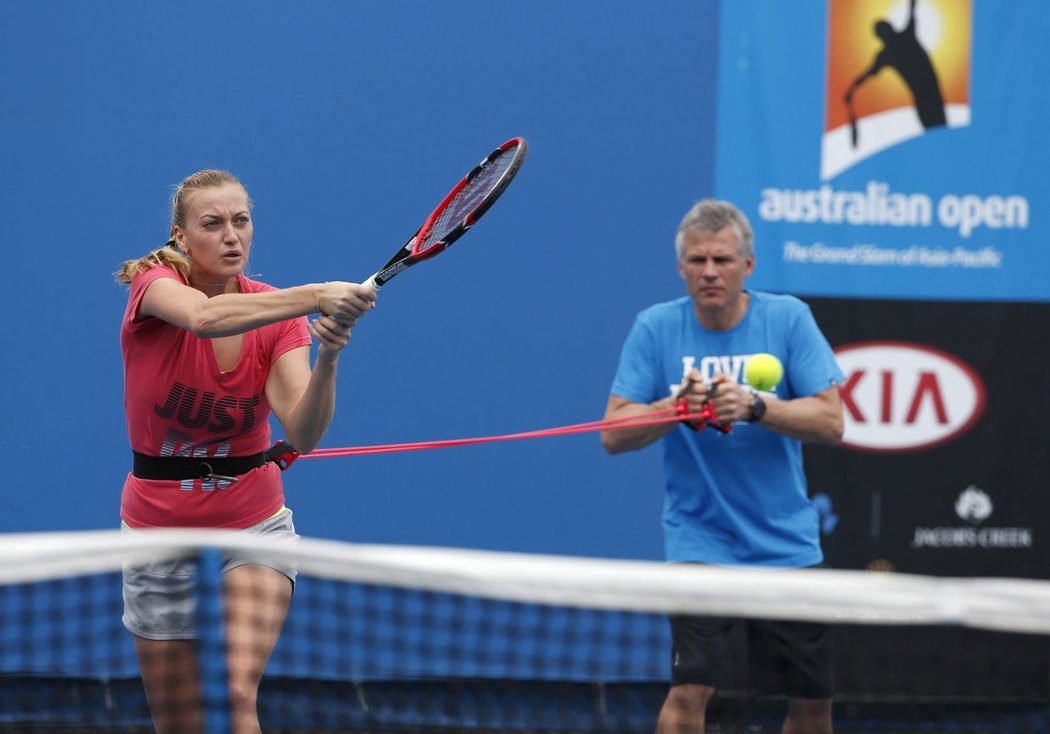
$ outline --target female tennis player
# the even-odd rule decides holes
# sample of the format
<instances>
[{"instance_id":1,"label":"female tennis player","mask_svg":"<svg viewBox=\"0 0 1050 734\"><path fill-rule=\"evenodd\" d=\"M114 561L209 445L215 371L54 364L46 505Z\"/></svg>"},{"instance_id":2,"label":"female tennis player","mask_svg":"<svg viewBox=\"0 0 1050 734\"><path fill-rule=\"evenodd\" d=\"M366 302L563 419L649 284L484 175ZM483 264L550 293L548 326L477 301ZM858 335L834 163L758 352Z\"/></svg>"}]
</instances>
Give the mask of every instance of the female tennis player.
<instances>
[{"instance_id":1,"label":"female tennis player","mask_svg":"<svg viewBox=\"0 0 1050 734\"><path fill-rule=\"evenodd\" d=\"M141 258L125 262L115 276L131 288L121 330L125 385L125 411L135 466L122 487L121 515L124 532L163 527L229 528L294 544L296 538L291 511L285 506L280 469L270 452L269 414L272 410L292 447L305 454L317 447L333 416L338 359L356 321L372 307L376 291L359 283L331 282L278 289L245 276L253 235L252 203L244 186L228 171L206 170L191 175L175 189L171 209L171 241ZM193 621L192 559L125 564L123 624L132 633L151 712L158 734L199 732L203 723ZM231 552L222 558L231 707L231 730L237 734L260 731L255 700L262 675L280 633L292 595L297 570L292 564ZM320 342L313 368L310 363L311 335Z\"/></svg>"}]
</instances>

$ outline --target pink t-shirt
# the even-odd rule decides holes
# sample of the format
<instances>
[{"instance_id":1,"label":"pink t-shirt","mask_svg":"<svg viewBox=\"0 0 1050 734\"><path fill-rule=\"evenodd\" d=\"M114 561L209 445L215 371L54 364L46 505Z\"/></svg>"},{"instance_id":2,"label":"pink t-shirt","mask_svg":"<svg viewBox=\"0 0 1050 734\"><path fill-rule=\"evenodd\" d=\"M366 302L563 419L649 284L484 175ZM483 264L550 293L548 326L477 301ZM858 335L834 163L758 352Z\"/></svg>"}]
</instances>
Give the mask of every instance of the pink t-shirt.
<instances>
[{"instance_id":1,"label":"pink t-shirt","mask_svg":"<svg viewBox=\"0 0 1050 734\"><path fill-rule=\"evenodd\" d=\"M311 344L306 317L292 319L245 332L239 363L229 372L220 371L211 340L199 338L190 332L154 317L135 318L144 292L157 278L171 278L184 282L173 269L159 265L133 277L121 329L121 342L124 362L126 422L132 450L149 456L245 456L264 452L272 443L268 419L271 411L264 390L271 365L288 350ZM240 476L236 483L219 480L147 480L129 473L122 492L121 517L131 527L196 527L245 528L270 517L282 507L284 499L279 466L271 462ZM239 275L238 280L243 293L274 290L271 286Z\"/></svg>"}]
</instances>

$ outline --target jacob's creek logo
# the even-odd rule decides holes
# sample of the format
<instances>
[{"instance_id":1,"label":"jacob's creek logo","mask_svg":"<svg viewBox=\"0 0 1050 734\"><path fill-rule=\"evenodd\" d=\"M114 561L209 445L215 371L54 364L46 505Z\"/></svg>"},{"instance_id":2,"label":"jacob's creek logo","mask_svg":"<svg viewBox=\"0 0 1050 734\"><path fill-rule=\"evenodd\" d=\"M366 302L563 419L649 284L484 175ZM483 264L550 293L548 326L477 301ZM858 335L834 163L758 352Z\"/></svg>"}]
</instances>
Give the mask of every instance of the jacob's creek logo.
<instances>
[{"instance_id":1,"label":"jacob's creek logo","mask_svg":"<svg viewBox=\"0 0 1050 734\"><path fill-rule=\"evenodd\" d=\"M956 500L954 507L956 516L968 524L959 526L916 527L911 544L912 548L971 548L1026 549L1034 547L1034 533L1031 527L1001 527L983 526L984 521L991 517L994 508L991 498L982 488L971 485L962 491Z\"/></svg>"},{"instance_id":2,"label":"jacob's creek logo","mask_svg":"<svg viewBox=\"0 0 1050 734\"><path fill-rule=\"evenodd\" d=\"M835 349L836 359L847 378L840 389L846 423L843 444L856 450L887 453L918 451L949 442L968 430L982 416L986 399L984 383L974 369L956 357L920 344L889 341L871 341L844 345Z\"/></svg>"},{"instance_id":3,"label":"jacob's creek logo","mask_svg":"<svg viewBox=\"0 0 1050 734\"><path fill-rule=\"evenodd\" d=\"M822 141L821 178L827 180L875 153L938 128L967 126L970 121L970 59L972 16L971 0L829 0L824 134Z\"/></svg>"}]
</instances>

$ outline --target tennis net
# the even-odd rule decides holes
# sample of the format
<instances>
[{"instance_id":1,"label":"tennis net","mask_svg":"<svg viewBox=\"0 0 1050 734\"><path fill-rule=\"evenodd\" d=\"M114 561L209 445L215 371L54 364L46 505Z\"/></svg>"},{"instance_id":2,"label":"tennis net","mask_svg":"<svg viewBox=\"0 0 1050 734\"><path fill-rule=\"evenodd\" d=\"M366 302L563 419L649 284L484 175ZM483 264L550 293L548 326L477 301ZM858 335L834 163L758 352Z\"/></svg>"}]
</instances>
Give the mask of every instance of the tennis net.
<instances>
[{"instance_id":1,"label":"tennis net","mask_svg":"<svg viewBox=\"0 0 1050 734\"><path fill-rule=\"evenodd\" d=\"M291 610L259 691L259 716L266 732L652 732L666 689L670 658L669 613L830 622L834 626L837 732L1033 732L1050 730L1050 583L1038 580L933 577L863 571L736 569L455 549L353 544L304 538L297 546L276 549L253 538L227 532L167 530L123 535L117 532L11 534L0 537L0 732L151 731L150 716L131 637L122 626L121 564L147 558L197 558L200 688L209 733L229 730L219 566L225 551L248 551L298 563L299 574ZM709 708L708 733L779 731L785 702L752 698L741 668Z\"/></svg>"}]
</instances>

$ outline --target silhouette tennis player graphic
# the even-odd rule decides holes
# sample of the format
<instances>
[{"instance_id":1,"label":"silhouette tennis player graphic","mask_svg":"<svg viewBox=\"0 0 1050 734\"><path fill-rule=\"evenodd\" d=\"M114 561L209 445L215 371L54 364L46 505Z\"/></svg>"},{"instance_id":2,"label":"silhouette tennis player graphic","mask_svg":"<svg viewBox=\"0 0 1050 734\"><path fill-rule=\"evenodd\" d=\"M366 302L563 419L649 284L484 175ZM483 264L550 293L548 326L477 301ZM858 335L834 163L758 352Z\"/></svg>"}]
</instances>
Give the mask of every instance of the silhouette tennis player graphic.
<instances>
[{"instance_id":1,"label":"silhouette tennis player graphic","mask_svg":"<svg viewBox=\"0 0 1050 734\"><path fill-rule=\"evenodd\" d=\"M883 43L882 49L877 53L871 66L854 80L844 95L850 122L852 147L856 148L858 143L857 123L853 103L853 95L861 85L887 67L895 69L911 92L920 121L925 129L946 125L945 106L937 74L929 55L919 42L916 30L916 0L911 0L908 23L901 31L895 30L889 22L883 19L874 24L874 33Z\"/></svg>"}]
</instances>

